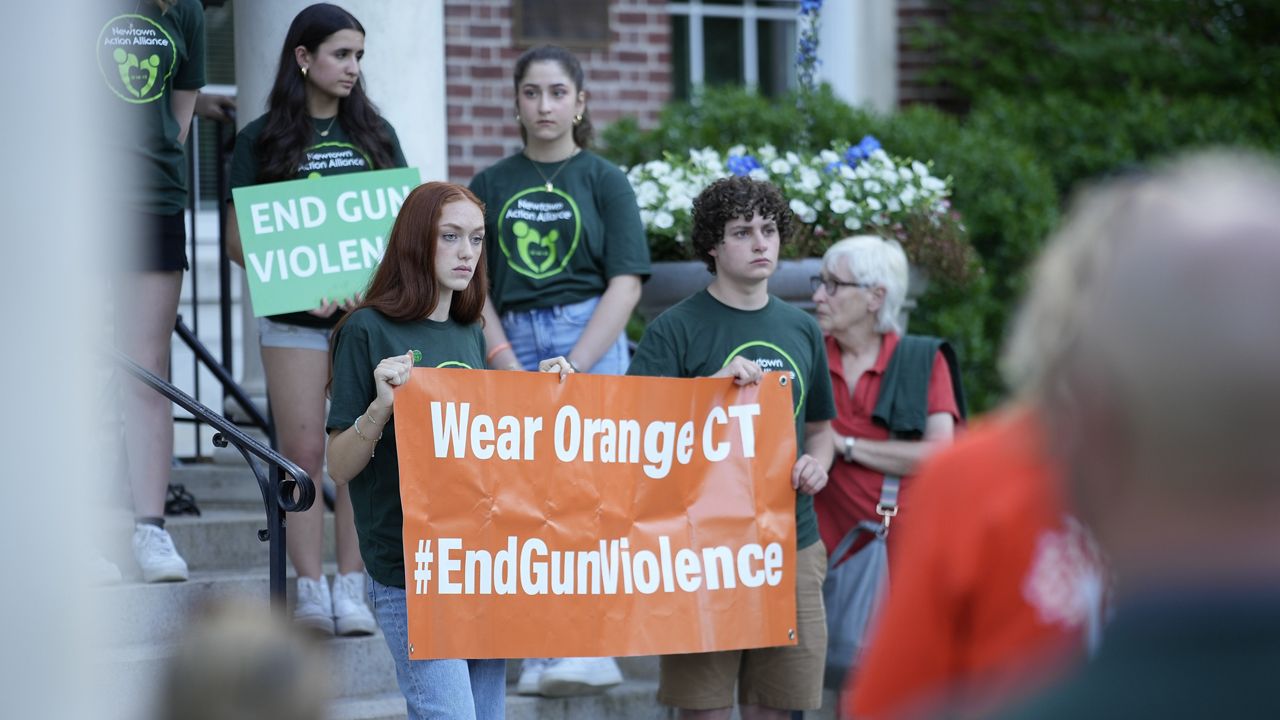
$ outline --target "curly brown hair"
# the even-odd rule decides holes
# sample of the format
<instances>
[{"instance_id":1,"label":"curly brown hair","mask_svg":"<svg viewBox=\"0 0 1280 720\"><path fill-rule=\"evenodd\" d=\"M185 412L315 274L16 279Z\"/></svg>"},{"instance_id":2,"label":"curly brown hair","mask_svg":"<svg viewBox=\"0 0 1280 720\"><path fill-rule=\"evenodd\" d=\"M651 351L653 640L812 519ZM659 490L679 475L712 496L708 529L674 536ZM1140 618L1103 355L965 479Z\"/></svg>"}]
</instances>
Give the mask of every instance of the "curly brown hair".
<instances>
[{"instance_id":1,"label":"curly brown hair","mask_svg":"<svg viewBox=\"0 0 1280 720\"><path fill-rule=\"evenodd\" d=\"M751 220L754 214L775 221L782 243L790 239L793 214L780 190L771 183L742 176L731 176L714 181L693 200L691 243L697 257L705 263L710 273L715 274L715 259L709 252L723 240L726 225L733 219Z\"/></svg>"}]
</instances>

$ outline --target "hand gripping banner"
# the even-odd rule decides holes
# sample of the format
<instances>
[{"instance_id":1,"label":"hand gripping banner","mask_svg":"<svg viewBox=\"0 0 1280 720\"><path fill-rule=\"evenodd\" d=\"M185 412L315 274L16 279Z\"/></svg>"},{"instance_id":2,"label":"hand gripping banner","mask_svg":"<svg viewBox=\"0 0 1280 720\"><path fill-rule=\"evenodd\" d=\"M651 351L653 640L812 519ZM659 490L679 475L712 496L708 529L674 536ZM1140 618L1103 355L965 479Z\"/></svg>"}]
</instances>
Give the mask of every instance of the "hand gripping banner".
<instances>
[{"instance_id":1,"label":"hand gripping banner","mask_svg":"<svg viewBox=\"0 0 1280 720\"><path fill-rule=\"evenodd\" d=\"M758 386L739 388L729 379L680 379L571 375L562 384L555 374L417 368L395 397L396 439L399 456L411 658L489 658L668 654L795 644L795 496L789 479L796 452L790 381L784 373L768 373Z\"/></svg>"}]
</instances>

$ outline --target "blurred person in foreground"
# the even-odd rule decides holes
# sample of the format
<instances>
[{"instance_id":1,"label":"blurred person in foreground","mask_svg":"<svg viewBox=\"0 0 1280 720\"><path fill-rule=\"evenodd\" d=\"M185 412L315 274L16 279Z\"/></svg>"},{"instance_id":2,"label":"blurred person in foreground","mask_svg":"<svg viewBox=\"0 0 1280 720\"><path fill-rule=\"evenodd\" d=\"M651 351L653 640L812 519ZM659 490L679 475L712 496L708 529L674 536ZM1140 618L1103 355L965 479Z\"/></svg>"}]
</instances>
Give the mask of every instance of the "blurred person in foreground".
<instances>
[{"instance_id":1,"label":"blurred person in foreground","mask_svg":"<svg viewBox=\"0 0 1280 720\"><path fill-rule=\"evenodd\" d=\"M323 645L295 630L282 618L272 613L265 603L240 599L209 606L195 621L168 664L156 720L317 720L324 719L330 681L328 657Z\"/></svg>"},{"instance_id":2,"label":"blurred person in foreground","mask_svg":"<svg viewBox=\"0 0 1280 720\"><path fill-rule=\"evenodd\" d=\"M1061 389L1058 379L1064 354L1080 333L1080 323L1093 302L1095 280L1127 237L1107 225L1126 208L1128 200L1109 187L1080 194L1059 230L1050 239L1035 268L1029 294L1013 326L1001 367L1016 395L1006 407L970 427L965 436L927 461L914 479L912 521L900 532L889 596L860 664L855 684L844 689L843 714L863 718L929 717L940 709L980 715L1036 690L1069 668L1098 637L1103 575L1097 548L1085 526L1069 513L1061 473L1049 452L1045 407Z\"/></svg>"},{"instance_id":3,"label":"blurred person in foreground","mask_svg":"<svg viewBox=\"0 0 1280 720\"><path fill-rule=\"evenodd\" d=\"M1069 681L1024 709L1017 717L1280 718L1280 695L1274 688L1280 673L1280 457L1274 441L1280 418L1280 165L1252 156L1217 154L1195 155L1162 168L1148 180L1115 191L1126 196L1123 208L1104 229L1128 239L1098 288L1078 341L1066 352L1061 389L1047 405L1055 452L1061 455L1073 501L1106 554L1115 577L1114 617L1106 628L1100 652Z\"/></svg>"}]
</instances>

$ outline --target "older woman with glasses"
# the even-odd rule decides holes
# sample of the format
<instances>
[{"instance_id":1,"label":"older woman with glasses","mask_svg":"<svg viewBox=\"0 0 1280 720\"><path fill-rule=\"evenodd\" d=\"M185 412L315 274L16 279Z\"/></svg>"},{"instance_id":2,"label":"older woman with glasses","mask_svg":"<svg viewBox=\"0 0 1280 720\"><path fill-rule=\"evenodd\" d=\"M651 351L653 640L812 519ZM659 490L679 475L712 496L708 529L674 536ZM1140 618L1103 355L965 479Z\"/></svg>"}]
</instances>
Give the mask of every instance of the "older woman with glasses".
<instances>
[{"instance_id":1,"label":"older woman with glasses","mask_svg":"<svg viewBox=\"0 0 1280 720\"><path fill-rule=\"evenodd\" d=\"M812 278L818 324L824 332L837 415L833 424L836 461L830 471L828 486L814 497L821 537L830 554L842 538L862 521L885 522L904 504L889 494L897 487L886 487L886 475L892 480L909 476L929 453L950 442L964 411L954 353L946 342L933 338L902 335L899 315L908 287L908 262L899 243L873 236L854 236L834 243L824 255L820 275ZM910 496L908 483L901 486L903 501ZM894 519L895 535L902 520ZM856 551L866 538L851 548Z\"/></svg>"}]
</instances>

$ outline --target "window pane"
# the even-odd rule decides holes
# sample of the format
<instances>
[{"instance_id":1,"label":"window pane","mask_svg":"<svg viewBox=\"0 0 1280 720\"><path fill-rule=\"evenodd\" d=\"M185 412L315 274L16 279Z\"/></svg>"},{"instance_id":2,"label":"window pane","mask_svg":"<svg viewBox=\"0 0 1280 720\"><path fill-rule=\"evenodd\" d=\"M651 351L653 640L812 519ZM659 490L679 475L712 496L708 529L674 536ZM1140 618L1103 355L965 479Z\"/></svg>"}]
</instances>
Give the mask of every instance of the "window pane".
<instances>
[{"instance_id":1,"label":"window pane","mask_svg":"<svg viewBox=\"0 0 1280 720\"><path fill-rule=\"evenodd\" d=\"M774 97L781 95L796 85L795 55L797 46L796 31L796 23L789 21L777 21L759 20L757 26L759 49L758 60L758 75L760 83L760 92L765 96Z\"/></svg>"},{"instance_id":2,"label":"window pane","mask_svg":"<svg viewBox=\"0 0 1280 720\"><path fill-rule=\"evenodd\" d=\"M703 19L704 33L705 85L733 85L740 84L744 81L742 35L742 20L737 18L717 18L707 17Z\"/></svg>"},{"instance_id":3,"label":"window pane","mask_svg":"<svg viewBox=\"0 0 1280 720\"><path fill-rule=\"evenodd\" d=\"M689 100L690 92L689 27L689 16L682 15L671 15L671 25L673 97L679 100Z\"/></svg>"}]
</instances>

